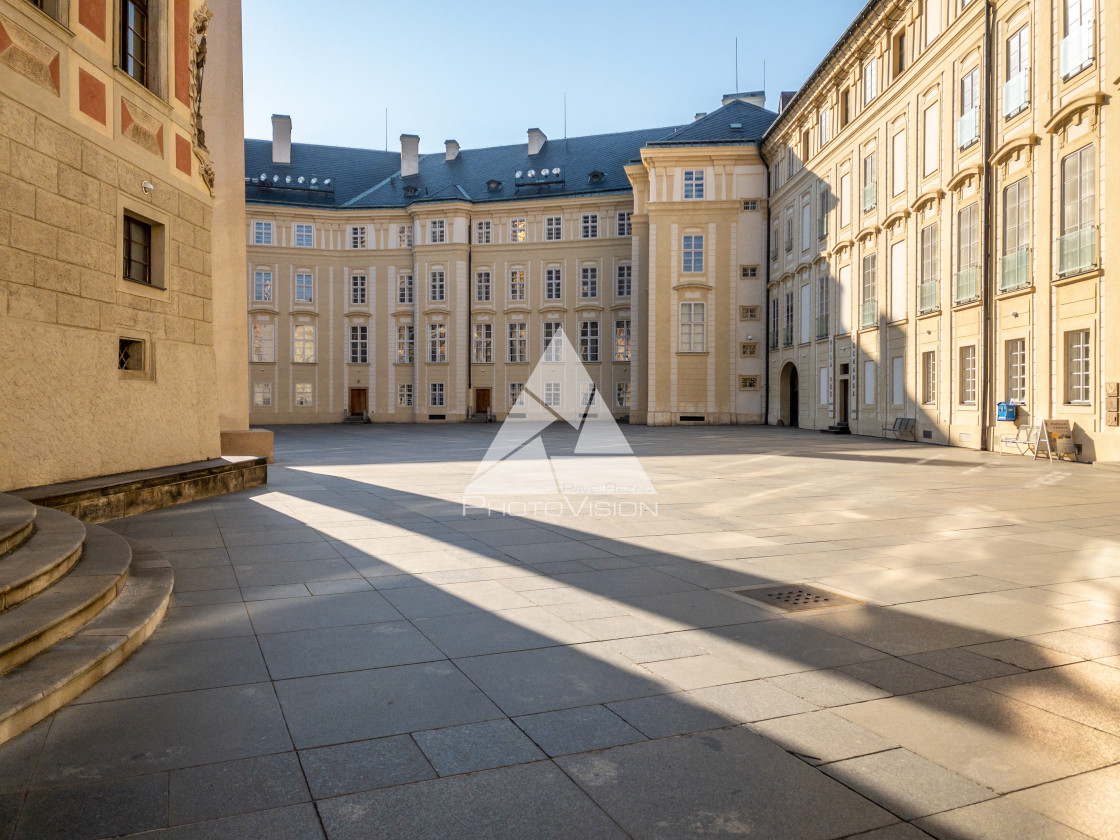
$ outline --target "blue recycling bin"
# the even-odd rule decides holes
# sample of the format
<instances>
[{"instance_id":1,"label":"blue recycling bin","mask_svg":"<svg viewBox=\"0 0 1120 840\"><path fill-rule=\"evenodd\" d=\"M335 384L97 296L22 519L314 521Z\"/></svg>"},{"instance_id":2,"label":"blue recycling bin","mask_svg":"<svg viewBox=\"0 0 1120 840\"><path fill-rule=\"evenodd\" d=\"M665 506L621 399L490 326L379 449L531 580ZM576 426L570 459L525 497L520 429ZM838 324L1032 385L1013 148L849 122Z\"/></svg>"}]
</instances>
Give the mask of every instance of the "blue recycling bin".
<instances>
[{"instance_id":1,"label":"blue recycling bin","mask_svg":"<svg viewBox=\"0 0 1120 840\"><path fill-rule=\"evenodd\" d=\"M1004 402L997 403L997 420L1002 421L1016 421L1016 405L1012 403Z\"/></svg>"}]
</instances>

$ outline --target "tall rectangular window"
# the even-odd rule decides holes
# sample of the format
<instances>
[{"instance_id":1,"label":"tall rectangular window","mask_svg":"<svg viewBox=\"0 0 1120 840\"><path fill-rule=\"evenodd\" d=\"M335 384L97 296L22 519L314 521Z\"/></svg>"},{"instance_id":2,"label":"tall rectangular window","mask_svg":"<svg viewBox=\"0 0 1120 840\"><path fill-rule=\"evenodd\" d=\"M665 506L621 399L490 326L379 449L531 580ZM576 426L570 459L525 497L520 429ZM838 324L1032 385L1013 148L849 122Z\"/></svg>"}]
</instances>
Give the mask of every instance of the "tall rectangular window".
<instances>
[{"instance_id":1,"label":"tall rectangular window","mask_svg":"<svg viewBox=\"0 0 1120 840\"><path fill-rule=\"evenodd\" d=\"M599 219L598 214L583 214L581 218L581 238L588 239L598 238L598 227Z\"/></svg>"},{"instance_id":2,"label":"tall rectangular window","mask_svg":"<svg viewBox=\"0 0 1120 840\"><path fill-rule=\"evenodd\" d=\"M892 196L896 196L905 192L907 183L906 133L902 131L894 135L892 139Z\"/></svg>"},{"instance_id":3,"label":"tall rectangular window","mask_svg":"<svg viewBox=\"0 0 1120 840\"><path fill-rule=\"evenodd\" d=\"M705 174L704 170L685 170L683 174L683 200L704 199L704 178Z\"/></svg>"},{"instance_id":4,"label":"tall rectangular window","mask_svg":"<svg viewBox=\"0 0 1120 840\"><path fill-rule=\"evenodd\" d=\"M476 244L490 244L491 240L492 230L491 221L487 220L476 221Z\"/></svg>"},{"instance_id":5,"label":"tall rectangular window","mask_svg":"<svg viewBox=\"0 0 1120 840\"><path fill-rule=\"evenodd\" d=\"M437 408L441 408L445 406L445 385L442 383L430 383L430 407Z\"/></svg>"},{"instance_id":6,"label":"tall rectangular window","mask_svg":"<svg viewBox=\"0 0 1120 840\"><path fill-rule=\"evenodd\" d=\"M313 385L310 383L297 383L295 386L295 405L298 407L311 407L313 404Z\"/></svg>"},{"instance_id":7,"label":"tall rectangular window","mask_svg":"<svg viewBox=\"0 0 1120 840\"><path fill-rule=\"evenodd\" d=\"M273 245L273 226L272 222L255 221L254 224L254 232L253 245Z\"/></svg>"},{"instance_id":8,"label":"tall rectangular window","mask_svg":"<svg viewBox=\"0 0 1120 840\"><path fill-rule=\"evenodd\" d=\"M350 227L350 245L351 249L365 249L367 246L367 227L363 225Z\"/></svg>"},{"instance_id":9,"label":"tall rectangular window","mask_svg":"<svg viewBox=\"0 0 1120 840\"><path fill-rule=\"evenodd\" d=\"M367 279L365 274L352 274L350 280L350 301L352 305L365 305L367 302Z\"/></svg>"},{"instance_id":10,"label":"tall rectangular window","mask_svg":"<svg viewBox=\"0 0 1120 840\"><path fill-rule=\"evenodd\" d=\"M582 361L588 363L596 363L600 361L600 322L596 320L585 320L580 322L580 356Z\"/></svg>"},{"instance_id":11,"label":"tall rectangular window","mask_svg":"<svg viewBox=\"0 0 1120 840\"><path fill-rule=\"evenodd\" d=\"M628 237L632 235L632 226L631 222L632 212L628 211L619 211L616 216L616 235L620 237Z\"/></svg>"},{"instance_id":12,"label":"tall rectangular window","mask_svg":"<svg viewBox=\"0 0 1120 840\"><path fill-rule=\"evenodd\" d=\"M935 405L937 401L936 356L936 351L927 351L922 353L922 404L927 405Z\"/></svg>"},{"instance_id":13,"label":"tall rectangular window","mask_svg":"<svg viewBox=\"0 0 1120 840\"><path fill-rule=\"evenodd\" d=\"M682 245L682 272L687 273L700 273L704 271L704 235L684 235Z\"/></svg>"},{"instance_id":14,"label":"tall rectangular window","mask_svg":"<svg viewBox=\"0 0 1120 840\"><path fill-rule=\"evenodd\" d=\"M1089 404L1091 400L1091 379L1090 334L1088 329L1070 331L1066 333L1066 350L1067 354L1066 375L1066 402L1073 404Z\"/></svg>"},{"instance_id":15,"label":"tall rectangular window","mask_svg":"<svg viewBox=\"0 0 1120 840\"><path fill-rule=\"evenodd\" d=\"M629 264L621 264L616 267L616 297L623 298L630 297L632 288L632 266Z\"/></svg>"},{"instance_id":16,"label":"tall rectangular window","mask_svg":"<svg viewBox=\"0 0 1120 840\"><path fill-rule=\"evenodd\" d=\"M867 327L874 326L877 322L877 254L870 254L863 257L862 264L862 292L861 315L861 327Z\"/></svg>"},{"instance_id":17,"label":"tall rectangular window","mask_svg":"<svg viewBox=\"0 0 1120 840\"><path fill-rule=\"evenodd\" d=\"M960 348L960 369L959 373L960 379L960 404L965 405L975 405L977 401L977 345L969 345Z\"/></svg>"},{"instance_id":18,"label":"tall rectangular window","mask_svg":"<svg viewBox=\"0 0 1120 840\"><path fill-rule=\"evenodd\" d=\"M922 172L923 176L927 176L939 170L939 136L940 128L939 103L935 103L925 109L923 116L923 163Z\"/></svg>"},{"instance_id":19,"label":"tall rectangular window","mask_svg":"<svg viewBox=\"0 0 1120 840\"><path fill-rule=\"evenodd\" d=\"M940 277L939 224L935 222L927 226L921 230L921 269L919 295L919 311L923 312L938 309L940 302L939 281Z\"/></svg>"},{"instance_id":20,"label":"tall rectangular window","mask_svg":"<svg viewBox=\"0 0 1120 840\"><path fill-rule=\"evenodd\" d=\"M597 268L592 266L585 266L581 268L581 278L580 297L587 299L597 298L599 296L598 291L598 281Z\"/></svg>"},{"instance_id":21,"label":"tall rectangular window","mask_svg":"<svg viewBox=\"0 0 1120 840\"><path fill-rule=\"evenodd\" d=\"M1067 80L1092 64L1094 52L1094 0L1065 0L1064 35L1060 45L1060 65L1062 78Z\"/></svg>"},{"instance_id":22,"label":"tall rectangular window","mask_svg":"<svg viewBox=\"0 0 1120 840\"><path fill-rule=\"evenodd\" d=\"M293 333L293 363L314 363L316 359L316 352L315 327L311 325L295 325Z\"/></svg>"},{"instance_id":23,"label":"tall rectangular window","mask_svg":"<svg viewBox=\"0 0 1120 840\"><path fill-rule=\"evenodd\" d=\"M849 123L851 118L850 99L850 88L845 88L840 92L838 101L839 109L839 127L844 129Z\"/></svg>"},{"instance_id":24,"label":"tall rectangular window","mask_svg":"<svg viewBox=\"0 0 1120 840\"><path fill-rule=\"evenodd\" d=\"M272 302L273 298L273 276L271 271L266 271L263 270L254 272L254 302Z\"/></svg>"},{"instance_id":25,"label":"tall rectangular window","mask_svg":"<svg viewBox=\"0 0 1120 840\"><path fill-rule=\"evenodd\" d=\"M1023 179L1005 187L1003 195L1003 254L1008 255L1030 246L1030 197L1028 179Z\"/></svg>"},{"instance_id":26,"label":"tall rectangular window","mask_svg":"<svg viewBox=\"0 0 1120 840\"><path fill-rule=\"evenodd\" d=\"M509 300L512 302L524 302L526 299L526 286L525 271L522 269L515 269L510 271L509 284Z\"/></svg>"},{"instance_id":27,"label":"tall rectangular window","mask_svg":"<svg viewBox=\"0 0 1120 840\"><path fill-rule=\"evenodd\" d=\"M558 300L562 298L562 273L560 268L548 268L545 273L545 300Z\"/></svg>"},{"instance_id":28,"label":"tall rectangular window","mask_svg":"<svg viewBox=\"0 0 1120 840\"><path fill-rule=\"evenodd\" d=\"M564 341L563 336L563 325L559 322L547 321L542 324L542 362L563 362Z\"/></svg>"},{"instance_id":29,"label":"tall rectangular window","mask_svg":"<svg viewBox=\"0 0 1120 840\"><path fill-rule=\"evenodd\" d=\"M685 353L694 352L704 352L706 348L706 304L701 302L681 302L680 307L679 336L679 352Z\"/></svg>"},{"instance_id":30,"label":"tall rectangular window","mask_svg":"<svg viewBox=\"0 0 1120 840\"><path fill-rule=\"evenodd\" d=\"M1023 26L1008 38L1006 44L1006 81L1003 88L1004 98L1003 113L1006 119L1012 117L1026 109L1030 101L1030 80L1029 67L1030 57L1029 26Z\"/></svg>"},{"instance_id":31,"label":"tall rectangular window","mask_svg":"<svg viewBox=\"0 0 1120 840\"><path fill-rule=\"evenodd\" d=\"M961 149L967 148L978 142L980 125L979 120L979 69L975 68L963 76L961 81L960 114L958 125L958 144Z\"/></svg>"},{"instance_id":32,"label":"tall rectangular window","mask_svg":"<svg viewBox=\"0 0 1120 840\"><path fill-rule=\"evenodd\" d=\"M840 213L840 228L845 228L849 226L851 222L851 173L844 173L840 179L840 193L839 197Z\"/></svg>"},{"instance_id":33,"label":"tall rectangular window","mask_svg":"<svg viewBox=\"0 0 1120 840\"><path fill-rule=\"evenodd\" d=\"M413 276L410 274L402 274L398 276L398 303L405 304L411 304L414 300L414 293Z\"/></svg>"},{"instance_id":34,"label":"tall rectangular window","mask_svg":"<svg viewBox=\"0 0 1120 840\"><path fill-rule=\"evenodd\" d=\"M398 325L397 332L396 362L400 364L414 364L415 328L413 325Z\"/></svg>"},{"instance_id":35,"label":"tall rectangular window","mask_svg":"<svg viewBox=\"0 0 1120 840\"><path fill-rule=\"evenodd\" d=\"M829 112L826 108L822 108L818 113L818 144L819 148L823 149L830 139L829 132Z\"/></svg>"},{"instance_id":36,"label":"tall rectangular window","mask_svg":"<svg viewBox=\"0 0 1120 840\"><path fill-rule=\"evenodd\" d=\"M1089 145L1062 159L1061 175L1062 179L1061 236L1059 247L1059 273L1065 275L1078 273L1096 267L1096 181L1095 146Z\"/></svg>"},{"instance_id":37,"label":"tall rectangular window","mask_svg":"<svg viewBox=\"0 0 1120 840\"><path fill-rule=\"evenodd\" d=\"M560 407L562 400L562 383L556 381L544 382L544 402L547 407Z\"/></svg>"},{"instance_id":38,"label":"tall rectangular window","mask_svg":"<svg viewBox=\"0 0 1120 840\"><path fill-rule=\"evenodd\" d=\"M251 352L251 358L253 363L272 363L276 361L276 325L269 323L256 323L252 325L251 337L252 341Z\"/></svg>"},{"instance_id":39,"label":"tall rectangular window","mask_svg":"<svg viewBox=\"0 0 1120 840\"><path fill-rule=\"evenodd\" d=\"M398 407L413 407L413 387L412 383L403 383L398 385L397 394L397 403Z\"/></svg>"},{"instance_id":40,"label":"tall rectangular window","mask_svg":"<svg viewBox=\"0 0 1120 840\"><path fill-rule=\"evenodd\" d=\"M794 295L793 291L787 291L785 295L785 318L783 328L783 346L787 347L792 346L794 339L794 314L795 310Z\"/></svg>"},{"instance_id":41,"label":"tall rectangular window","mask_svg":"<svg viewBox=\"0 0 1120 840\"><path fill-rule=\"evenodd\" d=\"M314 278L312 274L308 273L297 272L295 276L295 303L312 303L314 296Z\"/></svg>"},{"instance_id":42,"label":"tall rectangular window","mask_svg":"<svg viewBox=\"0 0 1120 840\"><path fill-rule=\"evenodd\" d=\"M430 220L429 225L429 244L443 244L446 240L446 221L442 220Z\"/></svg>"},{"instance_id":43,"label":"tall rectangular window","mask_svg":"<svg viewBox=\"0 0 1120 840\"><path fill-rule=\"evenodd\" d=\"M959 303L974 300L980 297L979 276L980 254L980 238L979 203L973 203L958 212L958 246L957 253L958 271L956 280L955 301Z\"/></svg>"},{"instance_id":44,"label":"tall rectangular window","mask_svg":"<svg viewBox=\"0 0 1120 840\"><path fill-rule=\"evenodd\" d=\"M434 270L430 272L429 293L429 301L438 302L446 300L446 293L445 272L441 270Z\"/></svg>"},{"instance_id":45,"label":"tall rectangular window","mask_svg":"<svg viewBox=\"0 0 1120 840\"><path fill-rule=\"evenodd\" d=\"M818 339L826 338L829 334L829 322L830 278L827 274L823 274L817 278L817 302L816 335Z\"/></svg>"},{"instance_id":46,"label":"tall rectangular window","mask_svg":"<svg viewBox=\"0 0 1120 840\"><path fill-rule=\"evenodd\" d=\"M473 333L473 362L477 364L488 364L493 362L493 328L491 323L474 324Z\"/></svg>"},{"instance_id":47,"label":"tall rectangular window","mask_svg":"<svg viewBox=\"0 0 1120 840\"><path fill-rule=\"evenodd\" d=\"M433 363L445 363L447 360L447 327L445 323L428 324L428 362Z\"/></svg>"},{"instance_id":48,"label":"tall rectangular window","mask_svg":"<svg viewBox=\"0 0 1120 840\"><path fill-rule=\"evenodd\" d=\"M593 382L583 382L581 388L581 408L589 408L594 405L597 388Z\"/></svg>"},{"instance_id":49,"label":"tall rectangular window","mask_svg":"<svg viewBox=\"0 0 1120 840\"><path fill-rule=\"evenodd\" d=\"M476 272L475 293L475 301L487 303L491 301L491 272L487 270Z\"/></svg>"},{"instance_id":50,"label":"tall rectangular window","mask_svg":"<svg viewBox=\"0 0 1120 840\"><path fill-rule=\"evenodd\" d=\"M511 408L517 406L521 398L524 388L524 383L519 382L509 383L508 391L509 397L509 404Z\"/></svg>"},{"instance_id":51,"label":"tall rectangular window","mask_svg":"<svg viewBox=\"0 0 1120 840\"><path fill-rule=\"evenodd\" d=\"M507 324L507 359L509 363L521 364L528 362L527 351L527 324L523 322L512 322Z\"/></svg>"},{"instance_id":52,"label":"tall rectangular window","mask_svg":"<svg viewBox=\"0 0 1120 840\"><path fill-rule=\"evenodd\" d=\"M349 362L352 364L368 364L368 327L363 325L351 325L349 328Z\"/></svg>"},{"instance_id":53,"label":"tall rectangular window","mask_svg":"<svg viewBox=\"0 0 1120 840\"><path fill-rule=\"evenodd\" d=\"M875 208L877 195L876 154L872 152L863 159L863 167L862 211L866 213Z\"/></svg>"},{"instance_id":54,"label":"tall rectangular window","mask_svg":"<svg viewBox=\"0 0 1120 840\"><path fill-rule=\"evenodd\" d=\"M311 224L297 224L295 226L295 238L294 236L295 247L303 247L310 248L314 247L314 226Z\"/></svg>"},{"instance_id":55,"label":"tall rectangular window","mask_svg":"<svg viewBox=\"0 0 1120 840\"><path fill-rule=\"evenodd\" d=\"M398 247L403 248L412 248L414 243L414 227L410 224L408 225L401 225L398 229Z\"/></svg>"},{"instance_id":56,"label":"tall rectangular window","mask_svg":"<svg viewBox=\"0 0 1120 840\"><path fill-rule=\"evenodd\" d=\"M561 216L550 216L545 218L545 237L546 241L558 241L562 240L563 220Z\"/></svg>"},{"instance_id":57,"label":"tall rectangular window","mask_svg":"<svg viewBox=\"0 0 1120 840\"><path fill-rule=\"evenodd\" d=\"M801 208L801 248L803 253L810 250L812 237L811 222L811 203L809 195L805 195L802 199Z\"/></svg>"},{"instance_id":58,"label":"tall rectangular window","mask_svg":"<svg viewBox=\"0 0 1120 840\"><path fill-rule=\"evenodd\" d=\"M146 285L152 285L152 226L126 214L123 218L124 236L124 258L123 275L126 280Z\"/></svg>"},{"instance_id":59,"label":"tall rectangular window","mask_svg":"<svg viewBox=\"0 0 1120 840\"><path fill-rule=\"evenodd\" d=\"M769 345L770 349L776 349L779 345L779 335L780 331L779 318L779 302L776 294L770 299L769 326Z\"/></svg>"},{"instance_id":60,"label":"tall rectangular window","mask_svg":"<svg viewBox=\"0 0 1120 840\"><path fill-rule=\"evenodd\" d=\"M901 29L892 39L892 51L891 56L893 73L893 77L897 78L902 75L907 66L906 41L906 34L905 29Z\"/></svg>"},{"instance_id":61,"label":"tall rectangular window","mask_svg":"<svg viewBox=\"0 0 1120 840\"><path fill-rule=\"evenodd\" d=\"M524 243L526 240L526 219L512 219L510 222L510 243Z\"/></svg>"},{"instance_id":62,"label":"tall rectangular window","mask_svg":"<svg viewBox=\"0 0 1120 840\"><path fill-rule=\"evenodd\" d=\"M257 407L268 407L272 405L272 383L254 383L253 390L253 405Z\"/></svg>"},{"instance_id":63,"label":"tall rectangular window","mask_svg":"<svg viewBox=\"0 0 1120 840\"><path fill-rule=\"evenodd\" d=\"M142 85L148 86L150 67L150 26L149 3L145 0L121 0L121 69Z\"/></svg>"},{"instance_id":64,"label":"tall rectangular window","mask_svg":"<svg viewBox=\"0 0 1120 840\"><path fill-rule=\"evenodd\" d=\"M863 70L864 105L871 103L877 94L877 59L874 58L865 63Z\"/></svg>"},{"instance_id":65,"label":"tall rectangular window","mask_svg":"<svg viewBox=\"0 0 1120 840\"><path fill-rule=\"evenodd\" d=\"M1007 395L1008 401L1014 404L1025 404L1027 389L1026 340L1022 338L1008 340L1005 345L1006 350L1007 380Z\"/></svg>"},{"instance_id":66,"label":"tall rectangular window","mask_svg":"<svg viewBox=\"0 0 1120 840\"><path fill-rule=\"evenodd\" d=\"M852 266L848 265L839 266L836 286L837 290L837 334L845 334L850 332L852 321L852 301L853 297Z\"/></svg>"},{"instance_id":67,"label":"tall rectangular window","mask_svg":"<svg viewBox=\"0 0 1120 840\"><path fill-rule=\"evenodd\" d=\"M630 406L630 382L616 383L616 406L620 408L626 408Z\"/></svg>"},{"instance_id":68,"label":"tall rectangular window","mask_svg":"<svg viewBox=\"0 0 1120 840\"><path fill-rule=\"evenodd\" d=\"M632 357L631 348L631 323L629 319L622 320L614 320L615 334L614 361L619 362L630 362Z\"/></svg>"},{"instance_id":69,"label":"tall rectangular window","mask_svg":"<svg viewBox=\"0 0 1120 840\"><path fill-rule=\"evenodd\" d=\"M827 239L829 226L829 205L831 196L827 184L822 184L822 188L818 195L818 240Z\"/></svg>"}]
</instances>

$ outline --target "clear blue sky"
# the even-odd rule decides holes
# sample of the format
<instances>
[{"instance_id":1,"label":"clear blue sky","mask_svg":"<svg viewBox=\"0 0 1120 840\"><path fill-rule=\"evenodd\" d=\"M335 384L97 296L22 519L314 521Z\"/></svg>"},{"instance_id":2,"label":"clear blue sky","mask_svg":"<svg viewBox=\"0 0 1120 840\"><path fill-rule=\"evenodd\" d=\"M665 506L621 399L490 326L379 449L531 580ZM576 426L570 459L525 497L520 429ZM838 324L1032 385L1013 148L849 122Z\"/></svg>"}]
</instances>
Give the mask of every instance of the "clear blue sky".
<instances>
[{"instance_id":1,"label":"clear blue sky","mask_svg":"<svg viewBox=\"0 0 1120 840\"><path fill-rule=\"evenodd\" d=\"M398 149L400 133L419 134L422 152L441 151L444 139L455 138L466 148L525 142L525 129L536 125L550 137L563 137L565 91L569 137L689 122L695 112L715 110L722 95L735 88L735 37L739 37L739 89L761 89L765 58L768 105L776 110L778 91L797 89L862 7L866 0L574 0L553 4L384 0L276 0L243 0L246 128L249 138L270 138L272 112L293 116L293 141L383 149L385 142L385 108L389 108L389 149Z\"/></svg>"}]
</instances>

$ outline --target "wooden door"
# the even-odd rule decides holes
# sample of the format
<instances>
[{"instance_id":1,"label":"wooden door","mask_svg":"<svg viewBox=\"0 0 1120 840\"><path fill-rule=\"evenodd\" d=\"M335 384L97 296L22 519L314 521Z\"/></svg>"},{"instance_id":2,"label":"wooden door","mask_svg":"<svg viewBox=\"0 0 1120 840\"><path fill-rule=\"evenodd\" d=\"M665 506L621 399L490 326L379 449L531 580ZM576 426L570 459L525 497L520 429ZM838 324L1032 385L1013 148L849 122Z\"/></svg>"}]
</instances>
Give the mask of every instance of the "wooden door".
<instances>
[{"instance_id":1,"label":"wooden door","mask_svg":"<svg viewBox=\"0 0 1120 840\"><path fill-rule=\"evenodd\" d=\"M368 389L362 389L352 388L350 391L350 416L364 416L368 408Z\"/></svg>"},{"instance_id":2,"label":"wooden door","mask_svg":"<svg viewBox=\"0 0 1120 840\"><path fill-rule=\"evenodd\" d=\"M488 414L491 407L491 389L487 388L477 388L475 394L475 411L479 414Z\"/></svg>"}]
</instances>

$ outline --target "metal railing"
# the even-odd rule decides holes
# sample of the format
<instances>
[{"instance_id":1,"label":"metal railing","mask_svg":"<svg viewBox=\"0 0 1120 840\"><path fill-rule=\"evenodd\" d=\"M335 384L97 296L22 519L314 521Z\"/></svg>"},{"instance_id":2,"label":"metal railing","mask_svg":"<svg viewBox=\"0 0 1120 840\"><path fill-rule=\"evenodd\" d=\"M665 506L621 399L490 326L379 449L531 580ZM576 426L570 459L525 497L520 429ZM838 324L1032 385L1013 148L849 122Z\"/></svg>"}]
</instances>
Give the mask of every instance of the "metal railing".
<instances>
[{"instance_id":1,"label":"metal railing","mask_svg":"<svg viewBox=\"0 0 1120 840\"><path fill-rule=\"evenodd\" d=\"M976 300L980 298L979 281L979 266L972 266L958 270L955 280L954 303L959 304Z\"/></svg>"},{"instance_id":2,"label":"metal railing","mask_svg":"<svg viewBox=\"0 0 1120 840\"><path fill-rule=\"evenodd\" d=\"M958 142L959 148L964 149L976 143L979 139L979 108L973 108L961 115L958 121Z\"/></svg>"},{"instance_id":3,"label":"metal railing","mask_svg":"<svg viewBox=\"0 0 1120 840\"><path fill-rule=\"evenodd\" d=\"M1003 116L1008 118L1026 109L1029 103L1030 86L1028 73L1024 71L1008 79L1003 88Z\"/></svg>"},{"instance_id":4,"label":"metal railing","mask_svg":"<svg viewBox=\"0 0 1120 840\"><path fill-rule=\"evenodd\" d=\"M1059 242L1059 262L1058 273L1063 276L1087 271L1096 267L1096 225L1086 225L1077 230L1060 237Z\"/></svg>"},{"instance_id":5,"label":"metal railing","mask_svg":"<svg viewBox=\"0 0 1120 840\"><path fill-rule=\"evenodd\" d=\"M1061 75L1063 79L1073 76L1093 61L1093 20L1089 21L1071 30L1068 36L1061 41L1060 48L1060 63Z\"/></svg>"},{"instance_id":6,"label":"metal railing","mask_svg":"<svg viewBox=\"0 0 1120 840\"><path fill-rule=\"evenodd\" d=\"M1025 246L1000 257L1000 274L999 291L1004 292L1024 288L1031 285L1031 249Z\"/></svg>"},{"instance_id":7,"label":"metal railing","mask_svg":"<svg viewBox=\"0 0 1120 840\"><path fill-rule=\"evenodd\" d=\"M921 283L919 287L919 311L924 313L938 309L940 306L940 300L939 281L935 280Z\"/></svg>"},{"instance_id":8,"label":"metal railing","mask_svg":"<svg viewBox=\"0 0 1120 840\"><path fill-rule=\"evenodd\" d=\"M860 323L861 327L867 327L874 326L877 322L878 313L877 306L877 302L874 298L863 302L861 305L861 312Z\"/></svg>"}]
</instances>

